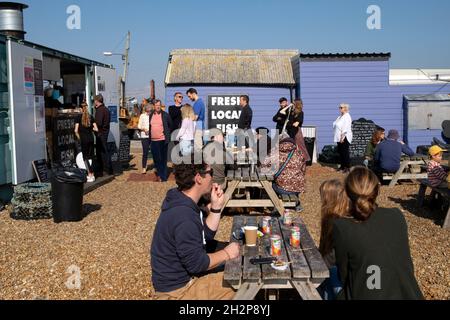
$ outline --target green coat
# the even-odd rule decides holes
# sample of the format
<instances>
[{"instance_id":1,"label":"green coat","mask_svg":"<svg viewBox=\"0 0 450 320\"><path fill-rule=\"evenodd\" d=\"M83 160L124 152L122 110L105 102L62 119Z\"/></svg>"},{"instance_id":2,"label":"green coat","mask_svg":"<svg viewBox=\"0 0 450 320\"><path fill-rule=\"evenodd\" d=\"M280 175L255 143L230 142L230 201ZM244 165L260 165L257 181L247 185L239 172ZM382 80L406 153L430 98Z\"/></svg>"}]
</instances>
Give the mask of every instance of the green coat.
<instances>
[{"instance_id":1,"label":"green coat","mask_svg":"<svg viewBox=\"0 0 450 320\"><path fill-rule=\"evenodd\" d=\"M343 288L338 297L340 299L371 300L410 300L423 299L423 296L415 278L414 269L409 246L407 225L404 217L399 209L390 209L378 208L366 222L357 222L353 219L344 218L335 220L333 230L333 240L336 256L336 262ZM380 270L378 279L380 287L376 284L374 266ZM371 290L368 284L373 285Z\"/></svg>"}]
</instances>

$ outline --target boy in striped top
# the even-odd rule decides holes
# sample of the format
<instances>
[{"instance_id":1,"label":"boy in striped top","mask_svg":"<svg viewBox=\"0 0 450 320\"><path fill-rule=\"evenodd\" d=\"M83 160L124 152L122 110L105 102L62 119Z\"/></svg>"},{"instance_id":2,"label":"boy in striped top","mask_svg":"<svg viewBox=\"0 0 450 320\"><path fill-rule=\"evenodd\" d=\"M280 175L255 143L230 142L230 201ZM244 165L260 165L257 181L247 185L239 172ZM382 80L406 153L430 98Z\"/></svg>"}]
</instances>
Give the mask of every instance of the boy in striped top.
<instances>
[{"instance_id":1,"label":"boy in striped top","mask_svg":"<svg viewBox=\"0 0 450 320\"><path fill-rule=\"evenodd\" d=\"M428 163L427 172L429 181L432 187L443 188L448 188L447 178L449 173L441 165L442 157L444 150L436 145L429 148L429 153L431 157L431 161Z\"/></svg>"}]
</instances>

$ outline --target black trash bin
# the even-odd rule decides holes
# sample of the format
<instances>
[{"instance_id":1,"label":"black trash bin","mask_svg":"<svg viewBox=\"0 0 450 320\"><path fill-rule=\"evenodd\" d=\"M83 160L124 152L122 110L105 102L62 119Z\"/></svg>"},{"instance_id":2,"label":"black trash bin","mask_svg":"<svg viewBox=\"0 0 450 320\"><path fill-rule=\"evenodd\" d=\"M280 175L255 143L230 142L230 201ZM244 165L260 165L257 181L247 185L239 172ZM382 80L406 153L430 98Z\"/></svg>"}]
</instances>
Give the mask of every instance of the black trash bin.
<instances>
[{"instance_id":1,"label":"black trash bin","mask_svg":"<svg viewBox=\"0 0 450 320\"><path fill-rule=\"evenodd\" d=\"M75 222L83 220L82 208L84 189L84 184L87 180L86 173L85 171L77 168L60 168L52 172L52 177L51 181L52 187L52 195L53 217L55 223L66 222Z\"/></svg>"},{"instance_id":2,"label":"black trash bin","mask_svg":"<svg viewBox=\"0 0 450 320\"><path fill-rule=\"evenodd\" d=\"M307 150L311 160L307 162L307 166L312 166L314 153L315 142L315 138L306 137L308 138L304 138L305 143L306 147Z\"/></svg>"}]
</instances>

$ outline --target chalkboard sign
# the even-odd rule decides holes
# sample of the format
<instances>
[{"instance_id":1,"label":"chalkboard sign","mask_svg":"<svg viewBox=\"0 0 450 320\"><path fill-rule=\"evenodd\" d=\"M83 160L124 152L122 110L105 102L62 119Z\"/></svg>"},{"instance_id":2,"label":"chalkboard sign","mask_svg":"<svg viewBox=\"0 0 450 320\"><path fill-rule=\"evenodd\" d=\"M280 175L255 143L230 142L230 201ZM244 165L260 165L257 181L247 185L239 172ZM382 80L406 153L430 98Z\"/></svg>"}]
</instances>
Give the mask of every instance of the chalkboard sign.
<instances>
[{"instance_id":1,"label":"chalkboard sign","mask_svg":"<svg viewBox=\"0 0 450 320\"><path fill-rule=\"evenodd\" d=\"M376 124L373 121L364 119L360 119L353 122L352 125L353 139L352 143L350 147L350 158L359 158L364 157L365 151L368 144L371 140L374 132L376 128Z\"/></svg>"},{"instance_id":2,"label":"chalkboard sign","mask_svg":"<svg viewBox=\"0 0 450 320\"><path fill-rule=\"evenodd\" d=\"M54 119L53 124L53 147L54 161L61 163L75 163L77 153L77 143L75 133L74 134L75 125L80 115L63 114L65 115L59 115Z\"/></svg>"},{"instance_id":3,"label":"chalkboard sign","mask_svg":"<svg viewBox=\"0 0 450 320\"><path fill-rule=\"evenodd\" d=\"M130 140L128 135L127 133L121 135L120 145L119 154L119 158L121 162L128 162L130 159Z\"/></svg>"},{"instance_id":4,"label":"chalkboard sign","mask_svg":"<svg viewBox=\"0 0 450 320\"><path fill-rule=\"evenodd\" d=\"M42 183L48 183L50 182L48 169L47 162L45 159L40 159L42 160L37 160L32 162L33 169L39 182Z\"/></svg>"},{"instance_id":5,"label":"chalkboard sign","mask_svg":"<svg viewBox=\"0 0 450 320\"><path fill-rule=\"evenodd\" d=\"M225 134L229 131L235 131L238 127L239 120L242 109L240 106L240 94L234 95L212 95L208 96L208 125L209 129L216 128L220 130Z\"/></svg>"}]
</instances>

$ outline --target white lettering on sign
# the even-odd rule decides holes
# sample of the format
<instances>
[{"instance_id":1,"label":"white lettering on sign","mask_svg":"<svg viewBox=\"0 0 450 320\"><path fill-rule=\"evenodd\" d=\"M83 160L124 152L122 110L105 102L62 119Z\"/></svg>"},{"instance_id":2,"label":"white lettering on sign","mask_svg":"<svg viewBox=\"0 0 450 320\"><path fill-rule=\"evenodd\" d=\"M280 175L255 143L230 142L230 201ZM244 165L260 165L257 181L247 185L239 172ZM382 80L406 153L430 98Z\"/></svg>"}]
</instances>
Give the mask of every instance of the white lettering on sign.
<instances>
[{"instance_id":1,"label":"white lettering on sign","mask_svg":"<svg viewBox=\"0 0 450 320\"><path fill-rule=\"evenodd\" d=\"M225 119L230 120L238 120L240 117L241 111L231 110L224 111L222 110L217 111L213 110L211 113L211 119L214 120L221 120Z\"/></svg>"},{"instance_id":2,"label":"white lettering on sign","mask_svg":"<svg viewBox=\"0 0 450 320\"><path fill-rule=\"evenodd\" d=\"M236 131L238 129L238 125L236 124L217 124L216 127L218 129L225 133L229 131Z\"/></svg>"},{"instance_id":3,"label":"white lettering on sign","mask_svg":"<svg viewBox=\"0 0 450 320\"><path fill-rule=\"evenodd\" d=\"M240 97L212 97L211 100L212 106L236 106L240 105Z\"/></svg>"}]
</instances>

